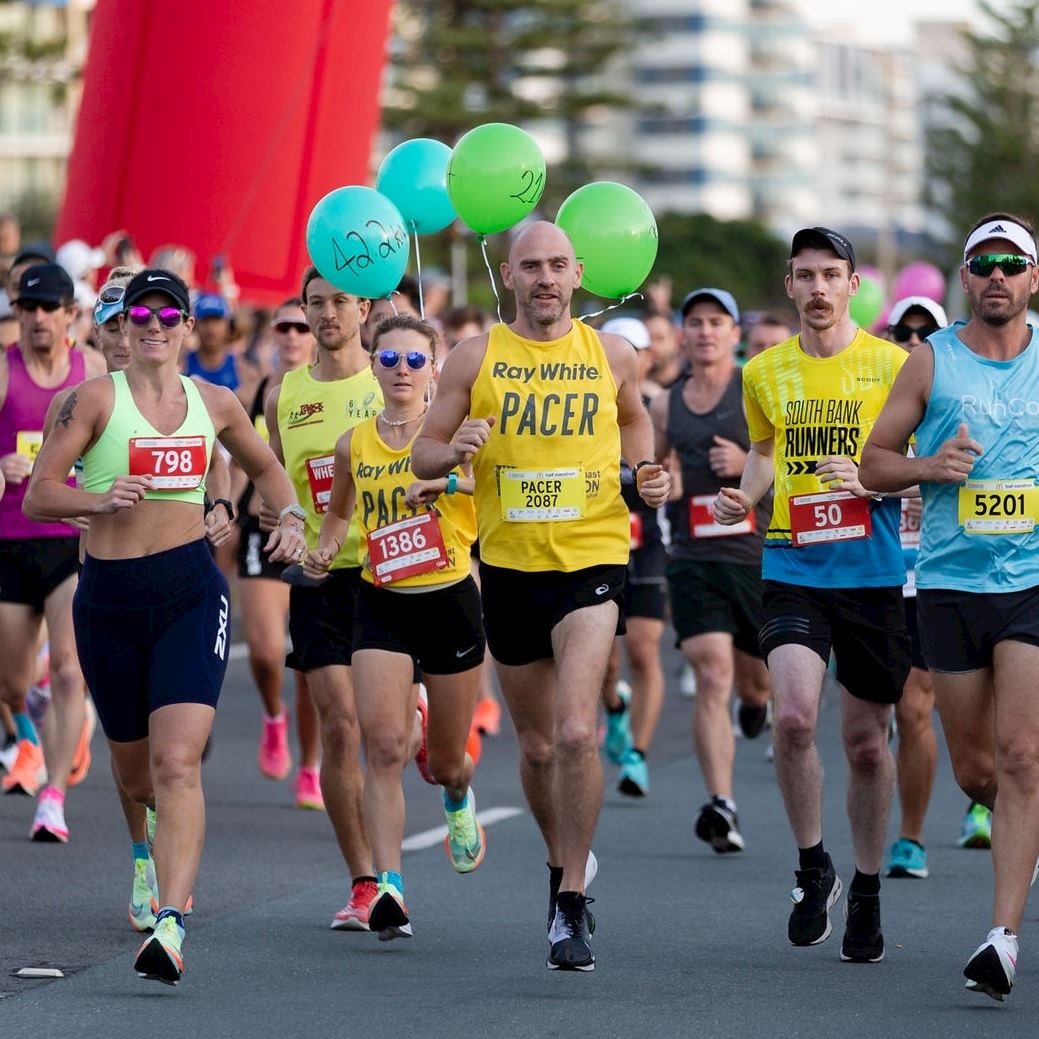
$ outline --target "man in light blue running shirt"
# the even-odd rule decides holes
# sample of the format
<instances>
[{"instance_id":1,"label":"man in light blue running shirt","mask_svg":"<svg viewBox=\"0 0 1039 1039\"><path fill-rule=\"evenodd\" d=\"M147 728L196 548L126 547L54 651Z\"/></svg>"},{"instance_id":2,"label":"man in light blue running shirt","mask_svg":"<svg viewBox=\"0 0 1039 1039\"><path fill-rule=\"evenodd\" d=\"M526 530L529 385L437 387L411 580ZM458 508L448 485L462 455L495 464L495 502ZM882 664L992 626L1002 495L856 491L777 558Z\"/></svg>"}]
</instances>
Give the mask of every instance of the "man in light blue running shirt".
<instances>
[{"instance_id":1,"label":"man in light blue running shirt","mask_svg":"<svg viewBox=\"0 0 1039 1039\"><path fill-rule=\"evenodd\" d=\"M1017 934L1039 850L1039 638L1039 330L1027 325L1027 306L1039 287L1034 230L1022 219L1007 213L992 213L973 226L966 238L961 280L973 311L971 319L935 333L906 362L864 449L859 478L870 486L891 492L919 482L925 506L917 578L921 638L957 780L972 799L994 809L992 835L995 893L992 930L965 967L966 987L1002 1001L1014 984L1018 951ZM906 444L916 430L915 458L905 458Z\"/></svg>"}]
</instances>

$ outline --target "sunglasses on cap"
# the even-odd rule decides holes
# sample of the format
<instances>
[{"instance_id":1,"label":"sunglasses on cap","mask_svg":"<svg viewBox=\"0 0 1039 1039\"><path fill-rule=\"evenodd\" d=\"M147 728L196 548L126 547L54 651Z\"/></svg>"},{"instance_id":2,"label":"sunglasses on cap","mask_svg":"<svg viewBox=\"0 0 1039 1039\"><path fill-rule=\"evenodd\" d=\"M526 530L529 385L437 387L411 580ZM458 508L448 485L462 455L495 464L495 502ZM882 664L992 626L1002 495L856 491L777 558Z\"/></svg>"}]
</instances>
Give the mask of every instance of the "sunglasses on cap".
<instances>
[{"instance_id":1,"label":"sunglasses on cap","mask_svg":"<svg viewBox=\"0 0 1039 1039\"><path fill-rule=\"evenodd\" d=\"M986 254L973 257L966 261L966 266L972 275L984 277L991 275L994 269L998 266L1006 277L1014 276L1023 273L1032 262L1029 257L1019 254Z\"/></svg>"},{"instance_id":2,"label":"sunglasses on cap","mask_svg":"<svg viewBox=\"0 0 1039 1039\"><path fill-rule=\"evenodd\" d=\"M59 302L50 300L46 301L28 300L20 300L16 302L20 310L29 313L34 313L37 309L41 309L47 313L52 313L57 311L63 305Z\"/></svg>"},{"instance_id":3,"label":"sunglasses on cap","mask_svg":"<svg viewBox=\"0 0 1039 1039\"><path fill-rule=\"evenodd\" d=\"M283 320L273 323L272 328L279 333L286 334L293 329L299 334L303 335L309 333L310 329L307 323L300 321Z\"/></svg>"},{"instance_id":4,"label":"sunglasses on cap","mask_svg":"<svg viewBox=\"0 0 1039 1039\"><path fill-rule=\"evenodd\" d=\"M187 316L186 312L176 307L169 306L158 308L153 308L141 305L135 305L128 308L127 313L130 321L136 326L145 327L150 323L152 316L157 316L161 325L166 328L174 328Z\"/></svg>"},{"instance_id":5,"label":"sunglasses on cap","mask_svg":"<svg viewBox=\"0 0 1039 1039\"><path fill-rule=\"evenodd\" d=\"M110 285L102 287L98 296L98 302L107 305L112 305L121 302L125 295L125 285Z\"/></svg>"},{"instance_id":6,"label":"sunglasses on cap","mask_svg":"<svg viewBox=\"0 0 1039 1039\"><path fill-rule=\"evenodd\" d=\"M895 342L900 343L904 343L909 342L915 333L922 343L929 336L940 329L937 324L918 327L913 327L902 323L892 326L891 331L892 336Z\"/></svg>"},{"instance_id":7,"label":"sunglasses on cap","mask_svg":"<svg viewBox=\"0 0 1039 1039\"><path fill-rule=\"evenodd\" d=\"M379 362L384 368L392 370L398 367L402 358L406 361L408 367L415 371L421 370L430 358L427 354L420 351L413 351L403 354L399 351L390 349L380 350L377 355Z\"/></svg>"}]
</instances>

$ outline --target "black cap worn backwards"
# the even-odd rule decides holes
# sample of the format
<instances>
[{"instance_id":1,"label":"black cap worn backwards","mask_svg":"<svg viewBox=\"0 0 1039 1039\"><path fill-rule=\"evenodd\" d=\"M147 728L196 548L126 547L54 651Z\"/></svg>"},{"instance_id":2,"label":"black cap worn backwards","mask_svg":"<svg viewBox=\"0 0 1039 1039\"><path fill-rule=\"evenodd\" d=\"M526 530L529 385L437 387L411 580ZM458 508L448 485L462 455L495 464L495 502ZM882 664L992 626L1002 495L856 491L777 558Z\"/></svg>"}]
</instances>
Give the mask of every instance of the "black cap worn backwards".
<instances>
[{"instance_id":1,"label":"black cap worn backwards","mask_svg":"<svg viewBox=\"0 0 1039 1039\"><path fill-rule=\"evenodd\" d=\"M839 258L846 260L850 263L851 271L855 271L856 263L854 249L849 240L843 235L826 227L817 226L810 228L804 228L795 233L792 239L790 257L794 257L804 248L820 248L833 251Z\"/></svg>"},{"instance_id":2,"label":"black cap worn backwards","mask_svg":"<svg viewBox=\"0 0 1039 1039\"><path fill-rule=\"evenodd\" d=\"M17 298L12 302L18 304L31 302L62 305L70 303L74 300L75 289L71 278L64 268L54 263L43 263L28 268L20 275Z\"/></svg>"},{"instance_id":3,"label":"black cap worn backwards","mask_svg":"<svg viewBox=\"0 0 1039 1039\"><path fill-rule=\"evenodd\" d=\"M154 293L161 293L169 296L180 309L188 313L191 309L188 286L175 273L161 269L145 269L134 276L128 284L123 299L124 309L128 308L144 296Z\"/></svg>"}]
</instances>

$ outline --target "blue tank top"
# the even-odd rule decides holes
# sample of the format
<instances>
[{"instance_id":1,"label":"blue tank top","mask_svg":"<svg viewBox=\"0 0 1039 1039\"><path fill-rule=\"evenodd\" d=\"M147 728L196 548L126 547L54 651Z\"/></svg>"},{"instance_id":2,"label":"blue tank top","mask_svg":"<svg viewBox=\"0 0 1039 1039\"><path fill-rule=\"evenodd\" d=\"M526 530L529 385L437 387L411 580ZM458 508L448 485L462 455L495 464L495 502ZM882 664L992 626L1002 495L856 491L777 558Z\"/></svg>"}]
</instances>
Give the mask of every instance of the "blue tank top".
<instances>
[{"instance_id":1,"label":"blue tank top","mask_svg":"<svg viewBox=\"0 0 1039 1039\"><path fill-rule=\"evenodd\" d=\"M213 369L203 367L196 352L190 352L187 357L184 374L190 377L195 377L212 384L227 387L233 391L237 389L240 381L238 377L234 354L228 353L220 367Z\"/></svg>"},{"instance_id":2,"label":"blue tank top","mask_svg":"<svg viewBox=\"0 0 1039 1039\"><path fill-rule=\"evenodd\" d=\"M964 485L921 483L925 511L917 570L917 586L926 589L952 589L983 593L1019 591L1039 585L1039 332L1033 328L1027 348L1010 362L982 358L967 347L957 334L965 322L959 322L930 336L934 359L934 378L925 417L916 431L916 453L921 456L933 455L944 441L955 436L960 423L966 423L971 436L985 448Z\"/></svg>"}]
</instances>

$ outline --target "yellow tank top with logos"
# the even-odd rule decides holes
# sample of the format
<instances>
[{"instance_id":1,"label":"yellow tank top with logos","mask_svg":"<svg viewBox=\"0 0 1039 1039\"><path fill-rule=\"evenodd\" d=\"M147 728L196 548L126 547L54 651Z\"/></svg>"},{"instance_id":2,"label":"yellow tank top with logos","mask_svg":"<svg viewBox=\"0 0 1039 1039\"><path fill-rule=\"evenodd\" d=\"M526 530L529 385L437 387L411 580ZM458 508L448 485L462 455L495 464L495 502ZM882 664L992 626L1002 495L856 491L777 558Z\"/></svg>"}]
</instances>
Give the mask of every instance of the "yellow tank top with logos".
<instances>
[{"instance_id":1,"label":"yellow tank top with logos","mask_svg":"<svg viewBox=\"0 0 1039 1039\"><path fill-rule=\"evenodd\" d=\"M525 571L573 571L600 564L626 565L630 541L628 510L620 494L620 436L617 418L617 387L598 333L576 320L567 335L547 343L523 339L502 323L492 326L485 355L471 391L471 417L495 417L488 442L473 457L481 559L491 565Z\"/></svg>"},{"instance_id":2,"label":"yellow tank top with logos","mask_svg":"<svg viewBox=\"0 0 1039 1039\"><path fill-rule=\"evenodd\" d=\"M307 513L306 530L307 545L312 548L316 546L322 520L327 509L334 472L335 443L343 433L382 410L382 393L373 372L367 366L358 373L345 379L326 382L315 380L306 367L285 373L281 385L278 404L278 424L286 469L295 489L298 501ZM331 565L332 570L361 565L361 539L355 515L351 520L348 536Z\"/></svg>"},{"instance_id":3,"label":"yellow tank top with logos","mask_svg":"<svg viewBox=\"0 0 1039 1039\"><path fill-rule=\"evenodd\" d=\"M391 448L380 436L377 418L356 426L351 437L351 468L356 494L355 517L360 527L364 579L373 582L373 561L365 547L367 535L394 525L401 526L388 534L392 549L376 548L380 560L407 562L432 553L426 530L416 537L414 528L407 527L406 522L427 512L435 515L446 554L447 565L388 582L384 587L415 588L454 583L470 575L470 547L476 538L476 512L472 497L464 493L441 494L430 508L413 509L405 503L406 490L415 480L411 470L411 442L401 449Z\"/></svg>"}]
</instances>

